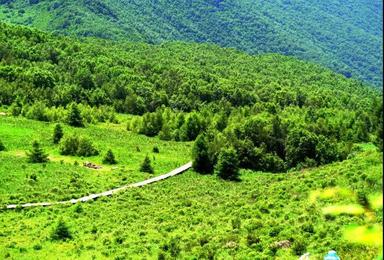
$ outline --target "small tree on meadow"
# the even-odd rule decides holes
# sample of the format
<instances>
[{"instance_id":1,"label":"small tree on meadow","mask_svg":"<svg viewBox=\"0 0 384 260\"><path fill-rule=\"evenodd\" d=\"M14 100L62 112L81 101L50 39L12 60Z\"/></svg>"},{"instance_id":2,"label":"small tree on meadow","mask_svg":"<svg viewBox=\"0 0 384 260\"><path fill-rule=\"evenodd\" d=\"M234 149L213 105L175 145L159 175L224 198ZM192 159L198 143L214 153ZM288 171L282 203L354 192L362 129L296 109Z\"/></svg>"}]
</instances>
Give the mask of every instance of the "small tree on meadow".
<instances>
[{"instance_id":1,"label":"small tree on meadow","mask_svg":"<svg viewBox=\"0 0 384 260\"><path fill-rule=\"evenodd\" d=\"M53 142L54 144L58 144L62 138L64 134L63 131L62 126L60 124L56 124L54 129L53 138Z\"/></svg>"},{"instance_id":2,"label":"small tree on meadow","mask_svg":"<svg viewBox=\"0 0 384 260\"><path fill-rule=\"evenodd\" d=\"M39 142L35 141L32 144L32 148L29 153L27 153L28 158L28 162L33 163L44 163L48 161L48 156L40 146Z\"/></svg>"},{"instance_id":3,"label":"small tree on meadow","mask_svg":"<svg viewBox=\"0 0 384 260\"><path fill-rule=\"evenodd\" d=\"M140 172L144 172L153 174L154 172L154 171L151 165L151 161L148 156L146 156L142 164L141 163Z\"/></svg>"},{"instance_id":4,"label":"small tree on meadow","mask_svg":"<svg viewBox=\"0 0 384 260\"><path fill-rule=\"evenodd\" d=\"M68 227L64 221L62 220L64 219L60 219L56 226L53 230L51 236L52 239L55 240L65 240L73 238Z\"/></svg>"},{"instance_id":5,"label":"small tree on meadow","mask_svg":"<svg viewBox=\"0 0 384 260\"><path fill-rule=\"evenodd\" d=\"M236 152L234 148L226 148L221 150L218 159L215 169L216 174L223 179L228 180L238 180L239 178L239 160Z\"/></svg>"},{"instance_id":6,"label":"small tree on meadow","mask_svg":"<svg viewBox=\"0 0 384 260\"><path fill-rule=\"evenodd\" d=\"M109 149L106 154L103 160L103 163L106 164L117 164L117 162L113 153L111 149Z\"/></svg>"},{"instance_id":7,"label":"small tree on meadow","mask_svg":"<svg viewBox=\"0 0 384 260\"><path fill-rule=\"evenodd\" d=\"M70 110L67 119L67 123L72 126L77 127L84 127L83 119L80 110L77 105L78 104L72 103L70 107Z\"/></svg>"}]
</instances>

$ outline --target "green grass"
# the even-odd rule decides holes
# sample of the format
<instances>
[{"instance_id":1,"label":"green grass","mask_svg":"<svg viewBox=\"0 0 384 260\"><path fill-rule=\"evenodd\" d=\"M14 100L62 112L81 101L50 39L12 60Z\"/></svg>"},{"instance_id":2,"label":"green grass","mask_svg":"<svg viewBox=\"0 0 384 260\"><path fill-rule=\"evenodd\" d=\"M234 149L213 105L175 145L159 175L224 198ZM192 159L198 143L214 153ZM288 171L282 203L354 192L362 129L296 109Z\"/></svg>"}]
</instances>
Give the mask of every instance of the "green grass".
<instances>
[{"instance_id":1,"label":"green grass","mask_svg":"<svg viewBox=\"0 0 384 260\"><path fill-rule=\"evenodd\" d=\"M377 254L377 249L352 244L342 238L343 228L350 224L364 224L364 219L354 216L324 217L321 212L324 207L338 203L347 204L352 200L334 199L311 204L309 196L312 191L324 188L338 186L370 194L382 191L382 156L373 145L365 144L357 148L348 160L317 168L282 174L272 174L241 171L241 182L227 182L210 175L199 175L192 171L146 187L130 190L114 196L83 204L0 212L0 258L21 259L158 259L159 255L170 259L208 259L213 256L217 259L298 259L292 248L275 250L273 244L281 240L302 241L305 251L311 252L315 259L321 259L328 250L335 249L343 259L373 259ZM91 187L108 186L110 181L120 184L123 176L140 179L143 175L136 172L144 155L150 151L156 142L161 152L156 157L155 169L157 174L189 160L189 144L173 143L163 143L157 140L131 134L118 126L99 125L78 131L89 134L98 146L111 146L118 158L132 173L119 175L119 171L94 172L69 164L49 163L45 168L30 165L11 153L28 148L24 143L32 137L41 139L51 154L57 156L57 148L49 144L52 125L21 119L1 118L0 137L6 141L13 135L13 142L5 142L11 151L1 154L0 174L9 178L5 183L14 184L5 186L2 178L2 194L20 193L24 199L34 198L32 192L25 189L29 185L25 176L36 170L43 171L34 187L38 190L37 197L42 196L51 181L58 187L66 186L71 175L67 173L54 175L56 171L75 171L82 175L80 183L90 183L79 188L85 192ZM74 237L67 241L53 241L49 236L60 218L64 219ZM11 180L7 169L16 168ZM66 197L77 190L72 186L73 191L66 188ZM382 222L382 213L377 212L377 223ZM131 151L139 144L143 152ZM28 166L25 170L20 170L23 164ZM65 127L66 132L75 130ZM100 158L96 157L94 161L99 162ZM57 198L62 195L53 193ZM109 138L100 139L103 135Z\"/></svg>"},{"instance_id":2,"label":"green grass","mask_svg":"<svg viewBox=\"0 0 384 260\"><path fill-rule=\"evenodd\" d=\"M64 126L65 135L76 133L82 136L90 138L100 152L99 156L84 158L69 156L63 156L59 154L59 146L52 143L52 137L54 125L46 123L19 118L5 117L0 117L0 138L8 149L4 152L0 152L0 204L50 201L69 199L78 197L150 178L152 175L139 172L140 166L146 155L150 156L156 175L164 174L190 161L190 143L165 142L155 138L149 138L126 131L125 124L116 125L108 124L91 125L85 129L80 129ZM50 157L50 162L46 164L31 164L27 162L26 151L30 150L32 140L39 140ZM119 164L111 166L102 165L102 159L109 148L113 150ZM86 160L104 167L100 170L87 169L82 165ZM153 146L159 147L160 153L152 153ZM31 175L36 175L37 181L31 180ZM79 163L76 167L75 162Z\"/></svg>"}]
</instances>

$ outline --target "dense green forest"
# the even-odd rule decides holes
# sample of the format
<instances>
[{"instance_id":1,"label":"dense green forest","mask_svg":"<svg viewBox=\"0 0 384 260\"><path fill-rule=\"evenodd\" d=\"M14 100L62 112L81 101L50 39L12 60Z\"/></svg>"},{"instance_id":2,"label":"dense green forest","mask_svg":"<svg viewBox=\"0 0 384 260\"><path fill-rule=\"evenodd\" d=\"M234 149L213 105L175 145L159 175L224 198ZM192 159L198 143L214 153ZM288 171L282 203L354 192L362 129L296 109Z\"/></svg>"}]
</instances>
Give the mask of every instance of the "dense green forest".
<instances>
[{"instance_id":1,"label":"dense green forest","mask_svg":"<svg viewBox=\"0 0 384 260\"><path fill-rule=\"evenodd\" d=\"M139 115L128 122L127 129L149 136L158 136L164 140L191 141L197 139L194 149L195 170L208 173L213 172L215 164L220 165L219 157L224 157L225 147L232 147L239 158L238 166L255 170L279 172L295 167L315 166L347 158L353 143L364 142L382 142L382 136L378 134L381 107L381 92L316 65L276 54L251 56L232 49L224 49L214 45L186 43L170 43L159 45L152 45L141 43L119 44L98 40L79 41L63 37L56 37L30 29L1 24L0 39L1 43L0 58L0 104L9 107L9 111L16 116L21 114L31 119L46 121L62 121L74 126L106 121L117 122L115 112ZM199 165L199 161L203 161L206 165Z\"/></svg>"},{"instance_id":2,"label":"dense green forest","mask_svg":"<svg viewBox=\"0 0 384 260\"><path fill-rule=\"evenodd\" d=\"M252 54L269 53L277 53L294 56L319 63L347 76L361 79L373 85L382 86L382 1L374 0L343 1L339 0L323 1L265 1L243 0L230 1L226 0L194 1L147 1L110 0L104 1L74 0L68 1L28 0L1 0L0 5L0 19L14 23L34 26L40 29L71 35L105 38L155 43L173 40L200 42L212 42L224 47L234 47Z\"/></svg>"}]
</instances>

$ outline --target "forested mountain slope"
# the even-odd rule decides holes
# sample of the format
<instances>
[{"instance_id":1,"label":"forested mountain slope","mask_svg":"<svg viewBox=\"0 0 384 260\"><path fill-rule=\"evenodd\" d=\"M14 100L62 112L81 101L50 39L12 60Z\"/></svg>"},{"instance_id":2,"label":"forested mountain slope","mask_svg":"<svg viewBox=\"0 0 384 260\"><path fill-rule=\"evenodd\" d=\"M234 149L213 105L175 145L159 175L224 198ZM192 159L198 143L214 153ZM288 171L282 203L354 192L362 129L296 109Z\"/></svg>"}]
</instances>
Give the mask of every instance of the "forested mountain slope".
<instances>
[{"instance_id":1,"label":"forested mountain slope","mask_svg":"<svg viewBox=\"0 0 384 260\"><path fill-rule=\"evenodd\" d=\"M24 27L14 26L0 23L0 85L2 89L0 93L0 100L3 105L9 105L16 101L24 103L42 101L49 106L65 106L74 101L88 104L92 106L111 105L119 112L138 114L154 111L162 106L168 106L176 110L187 112L200 109L205 106L220 106L224 101L235 107L250 106L258 102L275 102L284 107L294 104L316 108L326 107L359 109L367 109L381 91L368 88L360 82L345 77L320 66L293 58L276 54L254 56L231 49L226 49L213 45L175 42L158 45L140 43L120 44L102 40L92 39L81 41L66 37L57 37ZM128 105L124 101L129 97L138 98L137 109L127 109Z\"/></svg>"},{"instance_id":2,"label":"forested mountain slope","mask_svg":"<svg viewBox=\"0 0 384 260\"><path fill-rule=\"evenodd\" d=\"M364 85L358 81L347 78L328 69L290 57L274 54L253 56L234 50L207 44L185 43L168 43L160 45L151 45L142 43L120 44L91 38L83 42L65 37L56 37L27 28L0 24L0 105L7 106L13 115L23 115L31 119L46 121L62 121L75 102L89 108L82 111L85 120L92 123L92 108L144 116L129 123L128 129L149 136L159 135L163 140L192 141L201 134L208 133L203 139L199 139L203 146L213 146L209 151L211 164L208 170L216 163L218 154L223 147L232 146L236 148L241 160L241 167L269 171L283 171L303 163L311 165L325 164L333 161L346 159L353 143L375 141L380 145L382 138L378 133L382 114L381 91ZM113 118L110 113L94 116L103 121Z\"/></svg>"},{"instance_id":3,"label":"forested mountain slope","mask_svg":"<svg viewBox=\"0 0 384 260\"><path fill-rule=\"evenodd\" d=\"M41 29L69 34L155 43L172 40L203 42L213 42L226 47L233 47L252 53L267 53L272 52L290 55L320 63L349 77L356 77L376 85L382 85L382 1L369 1L365 0L297 1L214 0L204 1L169 0L157 1L117 0L95 1L83 0L79 1L15 0L1 0L0 5L0 18L11 22L34 26Z\"/></svg>"}]
</instances>

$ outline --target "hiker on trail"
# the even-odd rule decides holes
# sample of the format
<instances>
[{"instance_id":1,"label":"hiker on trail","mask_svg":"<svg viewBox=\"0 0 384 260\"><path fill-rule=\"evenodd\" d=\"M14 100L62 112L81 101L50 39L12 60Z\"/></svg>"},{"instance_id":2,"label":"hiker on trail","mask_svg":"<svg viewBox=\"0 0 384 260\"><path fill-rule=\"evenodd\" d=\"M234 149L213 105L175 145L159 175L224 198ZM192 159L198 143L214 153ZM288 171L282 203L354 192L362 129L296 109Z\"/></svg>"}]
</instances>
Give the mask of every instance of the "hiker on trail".
<instances>
[{"instance_id":1,"label":"hiker on trail","mask_svg":"<svg viewBox=\"0 0 384 260\"><path fill-rule=\"evenodd\" d=\"M336 251L332 250L328 252L328 253L324 258L324 260L340 260L340 258L337 254Z\"/></svg>"}]
</instances>

